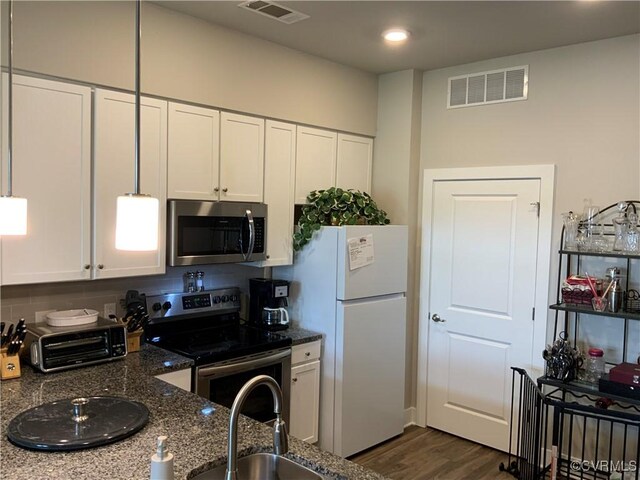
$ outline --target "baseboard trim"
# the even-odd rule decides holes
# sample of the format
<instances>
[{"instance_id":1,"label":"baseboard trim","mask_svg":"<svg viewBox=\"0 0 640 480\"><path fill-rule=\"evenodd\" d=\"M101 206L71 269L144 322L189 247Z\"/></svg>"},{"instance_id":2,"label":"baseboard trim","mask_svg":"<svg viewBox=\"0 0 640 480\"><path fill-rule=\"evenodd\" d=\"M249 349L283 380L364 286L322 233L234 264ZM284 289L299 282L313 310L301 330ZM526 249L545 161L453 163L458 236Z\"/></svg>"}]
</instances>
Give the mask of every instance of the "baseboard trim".
<instances>
[{"instance_id":1,"label":"baseboard trim","mask_svg":"<svg viewBox=\"0 0 640 480\"><path fill-rule=\"evenodd\" d=\"M405 428L412 425L416 425L417 412L416 407L410 407L404 410L404 426Z\"/></svg>"}]
</instances>

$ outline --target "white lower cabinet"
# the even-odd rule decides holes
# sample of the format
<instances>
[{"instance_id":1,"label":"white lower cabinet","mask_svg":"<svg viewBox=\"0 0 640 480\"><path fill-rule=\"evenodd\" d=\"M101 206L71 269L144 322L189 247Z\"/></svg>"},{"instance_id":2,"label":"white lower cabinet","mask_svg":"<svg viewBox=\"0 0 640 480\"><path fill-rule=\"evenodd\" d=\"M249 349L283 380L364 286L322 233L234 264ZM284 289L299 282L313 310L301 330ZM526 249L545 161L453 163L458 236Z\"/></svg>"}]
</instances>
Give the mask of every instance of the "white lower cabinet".
<instances>
[{"instance_id":1,"label":"white lower cabinet","mask_svg":"<svg viewBox=\"0 0 640 480\"><path fill-rule=\"evenodd\" d=\"M160 206L160 219L158 229L158 250L150 252L135 252L115 250L116 197L134 191L134 120L135 100L133 95L107 90L97 89L95 93L94 134L94 278L106 278L158 274L165 273L166 243L167 139L167 101L142 97L141 102L140 135L141 147L140 162L141 192L158 198Z\"/></svg>"},{"instance_id":2,"label":"white lower cabinet","mask_svg":"<svg viewBox=\"0 0 640 480\"><path fill-rule=\"evenodd\" d=\"M26 237L2 237L2 276L4 285L90 279L91 247L91 91L88 87L15 75L13 79L13 193L28 200L28 231ZM7 156L7 129L3 127L3 173L5 173ZM7 122L7 101L2 101L3 125ZM3 100L8 99L7 78L5 74L3 84Z\"/></svg>"},{"instance_id":3,"label":"white lower cabinet","mask_svg":"<svg viewBox=\"0 0 640 480\"><path fill-rule=\"evenodd\" d=\"M310 443L315 443L318 439L318 425L320 389L320 341L294 346L292 350L292 363L289 432L294 437Z\"/></svg>"}]
</instances>

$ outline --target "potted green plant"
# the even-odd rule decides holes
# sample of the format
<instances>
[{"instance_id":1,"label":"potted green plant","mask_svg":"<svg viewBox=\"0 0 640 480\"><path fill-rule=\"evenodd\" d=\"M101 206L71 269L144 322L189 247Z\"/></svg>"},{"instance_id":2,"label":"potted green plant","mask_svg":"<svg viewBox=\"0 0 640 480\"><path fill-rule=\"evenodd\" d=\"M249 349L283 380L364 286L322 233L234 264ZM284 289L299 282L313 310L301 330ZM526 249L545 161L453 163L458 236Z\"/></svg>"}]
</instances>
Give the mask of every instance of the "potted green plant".
<instances>
[{"instance_id":1,"label":"potted green plant","mask_svg":"<svg viewBox=\"0 0 640 480\"><path fill-rule=\"evenodd\" d=\"M303 206L301 215L298 221L296 231L293 235L293 250L298 251L311 240L314 232L319 230L322 226L361 225L385 225L390 223L386 212L378 207L369 194L355 190L345 190L340 188L332 187L325 190L313 190L307 197L307 204Z\"/></svg>"}]
</instances>

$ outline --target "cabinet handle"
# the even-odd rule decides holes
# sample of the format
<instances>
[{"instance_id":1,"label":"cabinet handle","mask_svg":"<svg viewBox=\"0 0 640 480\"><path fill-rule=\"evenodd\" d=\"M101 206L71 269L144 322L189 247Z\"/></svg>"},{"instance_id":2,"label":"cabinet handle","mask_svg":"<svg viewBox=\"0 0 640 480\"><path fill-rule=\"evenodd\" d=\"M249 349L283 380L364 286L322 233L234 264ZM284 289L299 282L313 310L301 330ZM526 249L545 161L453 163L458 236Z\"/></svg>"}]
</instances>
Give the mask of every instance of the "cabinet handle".
<instances>
[{"instance_id":1,"label":"cabinet handle","mask_svg":"<svg viewBox=\"0 0 640 480\"><path fill-rule=\"evenodd\" d=\"M217 192L215 193L219 192L219 188L217 187L215 187L214 190L214 192Z\"/></svg>"},{"instance_id":2,"label":"cabinet handle","mask_svg":"<svg viewBox=\"0 0 640 480\"><path fill-rule=\"evenodd\" d=\"M84 269L87 270L89 270L91 266L89 265L91 264L86 264L85 266L84 264Z\"/></svg>"},{"instance_id":3,"label":"cabinet handle","mask_svg":"<svg viewBox=\"0 0 640 480\"><path fill-rule=\"evenodd\" d=\"M97 267L98 269L102 270L104 267L104 265L102 264L98 264Z\"/></svg>"},{"instance_id":4,"label":"cabinet handle","mask_svg":"<svg viewBox=\"0 0 640 480\"><path fill-rule=\"evenodd\" d=\"M228 188L224 187L226 188L224 188L221 190L225 193L228 192Z\"/></svg>"},{"instance_id":5,"label":"cabinet handle","mask_svg":"<svg viewBox=\"0 0 640 480\"><path fill-rule=\"evenodd\" d=\"M312 354L309 352L305 352L305 356L308 357Z\"/></svg>"},{"instance_id":6,"label":"cabinet handle","mask_svg":"<svg viewBox=\"0 0 640 480\"><path fill-rule=\"evenodd\" d=\"M293 378L292 380L294 383L298 381L298 379L297 378Z\"/></svg>"}]
</instances>

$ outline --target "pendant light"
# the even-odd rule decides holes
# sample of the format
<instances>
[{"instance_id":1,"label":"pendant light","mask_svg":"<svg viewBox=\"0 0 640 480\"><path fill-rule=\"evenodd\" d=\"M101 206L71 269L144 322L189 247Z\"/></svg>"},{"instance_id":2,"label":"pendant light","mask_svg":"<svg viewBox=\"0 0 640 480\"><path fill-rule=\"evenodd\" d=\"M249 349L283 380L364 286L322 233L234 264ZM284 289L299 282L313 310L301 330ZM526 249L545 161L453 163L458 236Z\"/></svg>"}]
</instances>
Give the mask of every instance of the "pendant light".
<instances>
[{"instance_id":1,"label":"pendant light","mask_svg":"<svg viewBox=\"0 0 640 480\"><path fill-rule=\"evenodd\" d=\"M26 235L27 231L27 199L13 196L12 184L13 166L13 83L13 33L12 29L13 17L13 0L9 0L9 26L8 30L9 36L8 75L8 147L7 170L7 194L0 196L0 236L9 235Z\"/></svg>"},{"instance_id":2,"label":"pendant light","mask_svg":"<svg viewBox=\"0 0 640 480\"><path fill-rule=\"evenodd\" d=\"M116 234L116 249L132 251L152 251L158 248L159 200L155 198L140 193L140 96L140 51L141 29L141 0L136 0L136 15L135 90L135 148L134 193L130 193L117 197Z\"/></svg>"}]
</instances>

